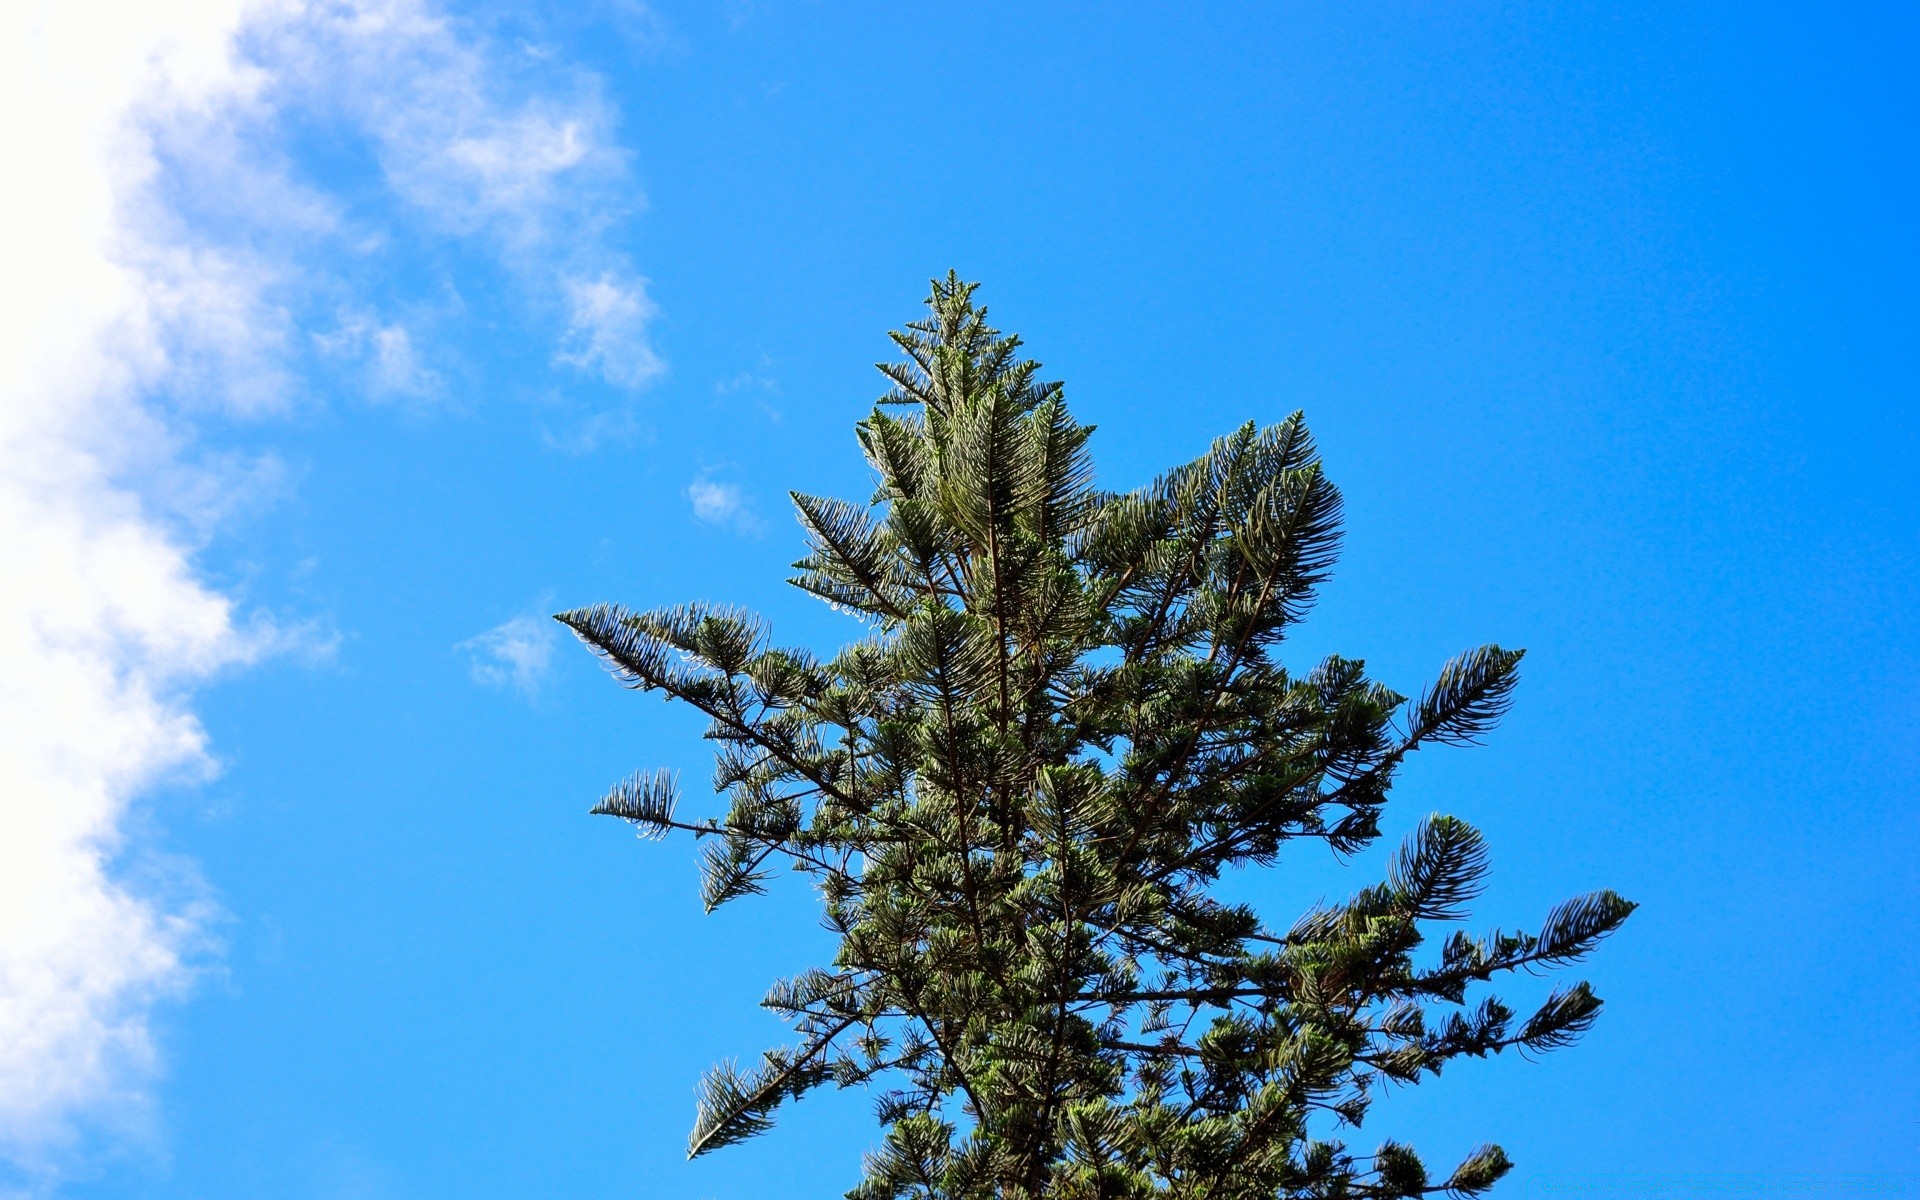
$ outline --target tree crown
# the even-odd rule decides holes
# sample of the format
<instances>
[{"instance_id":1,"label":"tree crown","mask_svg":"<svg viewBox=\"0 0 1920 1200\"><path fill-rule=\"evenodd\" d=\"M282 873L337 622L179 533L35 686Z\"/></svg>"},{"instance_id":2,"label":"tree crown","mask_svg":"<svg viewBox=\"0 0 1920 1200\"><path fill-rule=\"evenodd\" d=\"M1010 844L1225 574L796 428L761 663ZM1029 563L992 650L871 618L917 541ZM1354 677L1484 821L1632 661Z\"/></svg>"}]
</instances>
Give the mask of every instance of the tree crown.
<instances>
[{"instance_id":1,"label":"tree crown","mask_svg":"<svg viewBox=\"0 0 1920 1200\"><path fill-rule=\"evenodd\" d=\"M1366 677L1362 662L1333 656L1296 675L1276 655L1336 560L1342 508L1301 417L1234 430L1199 458L1128 494L1096 489L1085 428L1013 338L992 328L972 286L951 275L934 283L925 318L892 335L906 361L880 365L892 385L857 433L878 485L867 505L794 494L809 546L793 583L867 622L868 635L829 660L771 645L758 618L702 603L637 614L608 604L559 615L625 684L687 702L710 717L724 816L685 819L667 773L634 775L595 807L656 836L682 830L705 842L703 897L708 909L758 891L781 865L814 877L839 948L831 964L776 984L763 1002L794 1024L798 1039L747 1070L718 1067L701 1087L691 1155L764 1132L779 1104L823 1084L885 1084L877 1109L887 1134L853 1200L1142 1197L1403 1196L1484 1191L1509 1168L1500 1148L1486 1145L1441 1179L1394 1141L1360 1155L1335 1135L1362 1124L1381 1086L1436 1075L1453 1058L1566 1046L1592 1025L1602 1003L1584 982L1560 989L1526 1019L1469 989L1500 974L1576 961L1625 921L1634 905L1606 890L1560 904L1534 933L1449 934L1427 961L1415 961L1434 925L1462 920L1488 869L1482 836L1454 817L1431 816L1405 841L1383 881L1281 928L1214 894L1228 867L1273 865L1286 843L1309 839L1346 855L1374 843L1394 775L1420 746L1477 742L1509 707L1521 652L1488 645L1459 656L1411 700Z\"/></svg>"}]
</instances>

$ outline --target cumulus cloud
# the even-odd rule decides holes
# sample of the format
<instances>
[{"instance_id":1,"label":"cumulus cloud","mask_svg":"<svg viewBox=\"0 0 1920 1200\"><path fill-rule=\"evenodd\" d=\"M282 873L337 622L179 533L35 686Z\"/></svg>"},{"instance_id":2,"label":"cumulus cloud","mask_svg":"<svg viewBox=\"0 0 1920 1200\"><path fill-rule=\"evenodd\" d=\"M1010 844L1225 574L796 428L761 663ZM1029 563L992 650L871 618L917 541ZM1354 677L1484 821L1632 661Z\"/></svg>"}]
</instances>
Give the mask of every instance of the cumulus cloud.
<instances>
[{"instance_id":1,"label":"cumulus cloud","mask_svg":"<svg viewBox=\"0 0 1920 1200\"><path fill-rule=\"evenodd\" d=\"M155 1005L184 994L208 951L207 901L187 866L165 864L141 835L140 802L162 781L205 778L217 766L191 702L197 684L286 647L291 637L197 574L195 553L239 502L283 486L273 455L233 456L195 441L207 421L258 420L302 402L314 374L349 365L367 397L423 397L440 391L439 355L378 279L383 248L422 229L483 242L519 283L567 361L633 389L662 370L646 336L654 310L640 279L603 241L624 167L592 80L497 48L420 0L72 0L33 6L0 45L0 157L13 181L0 200L0 530L0 954L0 1193L9 1162L37 1189L56 1177L94 1121L139 1118L160 1058L150 1022ZM394 205L371 216L302 179L289 150L288 117L335 121L371 146ZM510 622L471 643L477 677L531 690L545 668L544 626Z\"/></svg>"},{"instance_id":2,"label":"cumulus cloud","mask_svg":"<svg viewBox=\"0 0 1920 1200\"><path fill-rule=\"evenodd\" d=\"M534 695L549 673L558 627L550 618L523 614L459 644L455 647L469 657L471 676L475 682L494 687L510 687L528 696Z\"/></svg>"},{"instance_id":3,"label":"cumulus cloud","mask_svg":"<svg viewBox=\"0 0 1920 1200\"><path fill-rule=\"evenodd\" d=\"M238 17L233 5L47 6L0 48L0 157L16 174L0 231L0 459L0 723L0 977L0 1156L37 1170L70 1141L78 1112L131 1114L155 1054L146 1017L151 1004L188 984L190 954L201 939L198 907L128 885L127 809L156 780L209 771L205 734L181 696L196 681L260 654L270 639L242 628L231 601L196 579L184 540L125 479L173 463L171 430L141 398L190 347L219 346L229 280L213 270L204 281L146 274L116 256L116 202L143 167L122 118L135 100L159 88L192 103L238 85L226 51ZM176 320L195 299L210 300L205 338Z\"/></svg>"}]
</instances>

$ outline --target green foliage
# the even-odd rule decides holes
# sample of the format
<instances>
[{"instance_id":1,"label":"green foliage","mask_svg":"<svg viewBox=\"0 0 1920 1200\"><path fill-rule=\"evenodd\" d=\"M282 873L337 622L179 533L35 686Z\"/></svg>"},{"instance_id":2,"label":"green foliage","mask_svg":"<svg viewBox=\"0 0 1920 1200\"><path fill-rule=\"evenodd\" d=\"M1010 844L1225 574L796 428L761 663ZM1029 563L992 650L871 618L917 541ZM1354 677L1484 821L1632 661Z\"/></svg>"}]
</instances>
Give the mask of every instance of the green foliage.
<instances>
[{"instance_id":1,"label":"green foliage","mask_svg":"<svg viewBox=\"0 0 1920 1200\"><path fill-rule=\"evenodd\" d=\"M720 1067L701 1089L692 1155L764 1132L779 1104L818 1086L879 1084L884 1138L854 1199L1388 1197L1485 1191L1510 1168L1502 1150L1485 1146L1439 1182L1411 1149L1391 1141L1358 1155L1335 1136L1361 1124L1381 1087L1439 1074L1453 1058L1564 1047L1591 1026L1601 1003L1584 983L1561 990L1518 1027L1504 1003L1467 994L1495 975L1578 960L1626 919L1634 905L1607 891L1559 905L1537 933L1452 934L1423 962L1431 925L1461 920L1488 871L1483 838L1463 821L1436 815L1418 826L1380 882L1279 932L1213 893L1228 868L1276 863L1286 844L1305 839L1347 854L1373 844L1394 774L1420 745L1476 742L1510 705L1521 653L1488 645L1459 656L1413 701L1367 678L1361 662L1332 657L1296 675L1275 657L1289 628L1305 616L1339 549L1341 503L1299 414L1264 430L1248 424L1138 492L1096 491L1085 428L973 300L974 287L951 276L934 284L929 317L892 336L908 361L880 367L894 385L857 433L878 485L868 505L795 495L808 546L793 583L866 621L869 633L830 661L771 647L757 619L698 604L639 614L604 605L560 615L625 684L688 702L710 718L724 817L681 821L669 776L634 776L595 807L656 836L678 829L703 840L706 907L757 892L783 864L815 878L839 949L831 965L776 985L764 1003L795 1025L797 1040L748 1071Z\"/></svg>"}]
</instances>

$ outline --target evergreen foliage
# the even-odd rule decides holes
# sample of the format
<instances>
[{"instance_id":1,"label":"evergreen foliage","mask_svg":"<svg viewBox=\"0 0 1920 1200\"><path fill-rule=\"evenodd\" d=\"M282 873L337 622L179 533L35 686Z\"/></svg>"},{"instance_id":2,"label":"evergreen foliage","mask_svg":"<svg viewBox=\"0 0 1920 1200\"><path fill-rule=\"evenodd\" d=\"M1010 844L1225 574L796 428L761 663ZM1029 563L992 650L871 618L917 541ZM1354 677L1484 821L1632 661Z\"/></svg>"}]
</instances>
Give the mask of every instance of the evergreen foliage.
<instances>
[{"instance_id":1,"label":"evergreen foliage","mask_svg":"<svg viewBox=\"0 0 1920 1200\"><path fill-rule=\"evenodd\" d=\"M664 772L624 781L594 810L629 820L649 837L683 830L703 842L706 907L757 892L784 865L814 878L839 949L831 965L776 984L763 1003L793 1023L797 1039L746 1069L720 1066L700 1088L693 1156L766 1131L779 1104L822 1085L880 1084L884 1137L852 1199L1388 1197L1483 1193L1510 1168L1502 1150L1487 1145L1444 1175L1392 1140L1364 1153L1345 1144L1385 1085L1437 1075L1455 1057L1564 1047L1591 1026L1602 1003L1584 983L1560 990L1529 1017L1469 992L1495 975L1574 962L1621 925L1635 906L1607 890L1561 904L1535 933L1452 934L1420 956L1434 924L1460 921L1488 871L1485 842L1466 822L1434 815L1407 838L1382 881L1280 929L1213 893L1229 867L1273 865L1288 842L1309 839L1348 855L1373 843L1395 773L1421 745L1475 743L1509 707L1521 653L1489 645L1458 657L1411 701L1336 656L1295 675L1275 655L1336 559L1342 507L1299 414L1263 430L1247 424L1138 492L1097 491L1083 428L1013 338L990 327L969 283L936 280L926 318L893 335L907 361L880 366L893 385L857 433L878 484L868 505L794 495L809 545L793 583L868 622L869 635L829 660L770 645L760 620L702 603L636 614L607 604L560 615L628 687L661 691L709 716L725 816L686 820Z\"/></svg>"}]
</instances>

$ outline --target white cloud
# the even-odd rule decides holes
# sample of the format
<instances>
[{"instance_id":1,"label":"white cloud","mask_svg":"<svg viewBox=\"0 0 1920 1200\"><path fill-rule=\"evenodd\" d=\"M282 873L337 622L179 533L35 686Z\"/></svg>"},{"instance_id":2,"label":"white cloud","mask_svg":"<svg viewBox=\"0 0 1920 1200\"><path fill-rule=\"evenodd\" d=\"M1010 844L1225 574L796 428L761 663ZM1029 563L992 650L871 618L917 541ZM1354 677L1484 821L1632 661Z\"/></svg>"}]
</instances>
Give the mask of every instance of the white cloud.
<instances>
[{"instance_id":1,"label":"white cloud","mask_svg":"<svg viewBox=\"0 0 1920 1200\"><path fill-rule=\"evenodd\" d=\"M399 322L382 324L369 312L342 312L338 325L332 330L311 335L315 346L325 355L340 360L364 363L367 392L372 399L426 399L439 396L445 390L442 376L422 362L409 329Z\"/></svg>"},{"instance_id":2,"label":"white cloud","mask_svg":"<svg viewBox=\"0 0 1920 1200\"><path fill-rule=\"evenodd\" d=\"M395 324L378 329L373 336L373 366L375 387L382 392L401 395L427 395L439 390L442 382L437 374L419 363L408 331L402 326Z\"/></svg>"},{"instance_id":3,"label":"white cloud","mask_svg":"<svg viewBox=\"0 0 1920 1200\"><path fill-rule=\"evenodd\" d=\"M666 367L650 340L657 307L626 259L605 243L606 230L645 204L626 173L626 156L610 138L613 119L592 78L542 66L545 54L507 54L463 33L452 21L411 0L360 0L322 8L279 26L266 52L282 82L262 93L277 104L333 106L368 137L393 190L443 234L486 237L520 278L539 308L550 307L560 318L553 361L592 372L618 388L640 390L663 375Z\"/></svg>"},{"instance_id":4,"label":"white cloud","mask_svg":"<svg viewBox=\"0 0 1920 1200\"><path fill-rule=\"evenodd\" d=\"M648 326L658 311L646 292L645 279L622 280L609 271L591 279L576 278L566 282L570 311L568 343L556 360L585 369L597 369L608 382L622 387L639 388L660 375L665 369L648 341Z\"/></svg>"},{"instance_id":5,"label":"white cloud","mask_svg":"<svg viewBox=\"0 0 1920 1200\"><path fill-rule=\"evenodd\" d=\"M638 277L601 240L608 223L632 207L616 200L624 166L591 79L500 52L418 0L31 0L0 46L0 163L12 183L0 192L0 564L0 970L0 1193L10 1162L36 1191L51 1185L97 1121L140 1121L160 1055L149 1020L155 1005L186 991L206 950L207 901L191 885L191 868L163 863L140 833L139 801L162 781L206 777L216 767L191 701L195 685L299 639L252 618L195 572L194 551L244 499L283 487L277 459L201 450L182 415L259 418L299 401L313 350L351 359L372 396L425 396L442 388L418 324L381 313L364 281L383 247L410 233L401 217L372 216L300 181L283 118L333 119L372 145L390 191L438 235L481 238L547 312L563 354L623 387L638 387L663 369L646 338L653 308ZM546 632L530 622L506 624L472 642L478 676L531 690L546 667Z\"/></svg>"},{"instance_id":6,"label":"white cloud","mask_svg":"<svg viewBox=\"0 0 1920 1200\"><path fill-rule=\"evenodd\" d=\"M399 194L453 232L472 233L490 229L520 247L566 241L580 248L634 201L611 185L625 159L605 134L611 118L584 76L568 95L555 96L551 71L522 78L511 59L414 0L362 0L313 9L284 25L271 53L295 95L324 95L370 136L388 180Z\"/></svg>"},{"instance_id":7,"label":"white cloud","mask_svg":"<svg viewBox=\"0 0 1920 1200\"><path fill-rule=\"evenodd\" d=\"M549 672L555 643L557 625L548 617L522 615L458 644L455 648L469 655L471 676L475 682L490 686L511 687L528 696L535 695Z\"/></svg>"},{"instance_id":8,"label":"white cloud","mask_svg":"<svg viewBox=\"0 0 1920 1200\"><path fill-rule=\"evenodd\" d=\"M424 172L430 187L436 174L440 183L466 186L481 209L504 212L524 211L549 199L555 176L584 161L591 142L581 122L530 113L502 123L480 136L461 136L449 140L429 172Z\"/></svg>"},{"instance_id":9,"label":"white cloud","mask_svg":"<svg viewBox=\"0 0 1920 1200\"><path fill-rule=\"evenodd\" d=\"M764 524L737 485L714 481L703 477L692 482L685 491L696 518L704 523L727 528L743 534L759 534L764 528Z\"/></svg>"},{"instance_id":10,"label":"white cloud","mask_svg":"<svg viewBox=\"0 0 1920 1200\"><path fill-rule=\"evenodd\" d=\"M240 86L226 49L239 16L236 4L44 4L0 43L0 157L13 177L0 227L0 473L0 709L0 1083L0 1157L45 1173L74 1137L73 1119L82 1112L138 1118L139 1081L155 1062L147 1010L190 982L190 954L202 938L199 909L128 884L128 810L135 797L162 777L210 771L204 732L180 697L191 683L262 653L268 640L242 629L231 602L196 579L184 542L125 479L178 463L168 425L140 397L194 348L219 344L178 323L195 303L209 303L211 330L229 315L221 272L150 274L127 263L115 207L143 168L138 141L121 119L132 103L161 89L184 104Z\"/></svg>"},{"instance_id":11,"label":"white cloud","mask_svg":"<svg viewBox=\"0 0 1920 1200\"><path fill-rule=\"evenodd\" d=\"M500 47L420 0L260 0L245 26L246 58L226 92L171 102L162 119L150 120L138 177L186 176L196 184L187 203L146 205L134 215L153 280L167 282L176 312L195 314L197 352L217 369L202 374L243 395L261 399L293 389L287 363L305 307L331 295L330 310L351 309L373 399L438 395L441 379L420 349L421 326L361 299L361 276L379 269L383 249L420 237L476 239L495 250L523 291L515 306L550 323L556 362L595 372L617 387L638 390L665 372L649 337L655 306L627 258L609 246L606 232L645 204L610 133L615 122L594 78L517 47ZM288 117L326 123L367 148L399 206L389 213L367 212L303 183L285 148ZM322 266L320 260L344 251L358 263Z\"/></svg>"},{"instance_id":12,"label":"white cloud","mask_svg":"<svg viewBox=\"0 0 1920 1200\"><path fill-rule=\"evenodd\" d=\"M543 440L548 447L573 455L590 454L605 444L631 442L644 436L647 432L631 409L617 408L594 413L557 433L549 429L542 429Z\"/></svg>"}]
</instances>

